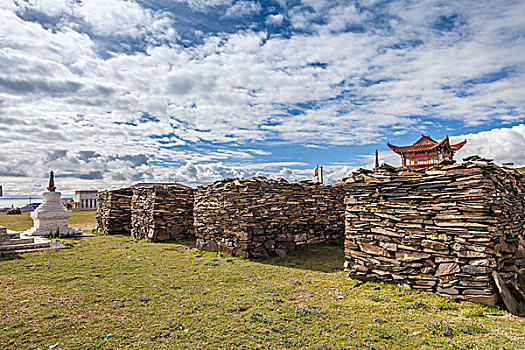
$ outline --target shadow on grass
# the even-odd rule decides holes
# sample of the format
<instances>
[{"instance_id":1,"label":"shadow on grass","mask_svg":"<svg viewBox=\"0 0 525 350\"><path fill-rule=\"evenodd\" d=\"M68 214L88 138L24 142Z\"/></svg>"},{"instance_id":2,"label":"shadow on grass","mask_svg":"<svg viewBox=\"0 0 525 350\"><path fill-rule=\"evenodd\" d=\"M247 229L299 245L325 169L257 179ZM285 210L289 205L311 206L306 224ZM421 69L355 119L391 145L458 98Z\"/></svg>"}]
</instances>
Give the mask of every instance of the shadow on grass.
<instances>
[{"instance_id":1,"label":"shadow on grass","mask_svg":"<svg viewBox=\"0 0 525 350\"><path fill-rule=\"evenodd\" d=\"M317 245L300 249L290 253L286 256L282 257L272 257L259 259L254 261L259 263L277 266L289 267L292 268L331 273L343 270L344 258L344 247L342 243L336 242L325 244Z\"/></svg>"},{"instance_id":2,"label":"shadow on grass","mask_svg":"<svg viewBox=\"0 0 525 350\"><path fill-rule=\"evenodd\" d=\"M24 258L20 256L16 253L0 253L0 261L6 261L11 260L22 259Z\"/></svg>"},{"instance_id":3,"label":"shadow on grass","mask_svg":"<svg viewBox=\"0 0 525 350\"><path fill-rule=\"evenodd\" d=\"M249 259L254 262L268 265L279 266L329 273L332 273L343 270L344 258L344 246L342 242L332 242L330 243L316 245L302 248L290 253L284 257L270 257L258 259ZM162 245L162 249L167 251L184 252L196 248L196 239L172 240L174 239L158 242L150 242L145 239L135 240L131 236L122 234L118 236L124 236L128 238L132 241L144 243L157 244ZM210 253L223 255L223 253L212 251ZM202 251L203 254L209 251ZM230 256L226 254L223 256Z\"/></svg>"},{"instance_id":4,"label":"shadow on grass","mask_svg":"<svg viewBox=\"0 0 525 350\"><path fill-rule=\"evenodd\" d=\"M166 240L162 241L151 241L145 238L135 238L128 233L114 233L110 234L104 233L98 233L94 232L93 234L96 236L111 236L124 237L128 239L129 241L140 242L160 244L178 245L187 246L192 246L194 249L196 245L196 238L187 238L179 240L173 239Z\"/></svg>"},{"instance_id":5,"label":"shadow on grass","mask_svg":"<svg viewBox=\"0 0 525 350\"><path fill-rule=\"evenodd\" d=\"M167 244L180 245L191 246L195 247L196 243L196 239L192 238L186 238L188 239L176 240L172 239L164 241L158 242L157 243Z\"/></svg>"},{"instance_id":6,"label":"shadow on grass","mask_svg":"<svg viewBox=\"0 0 525 350\"><path fill-rule=\"evenodd\" d=\"M158 243L166 244L169 246L164 248L164 250L171 251L182 252L196 248L196 241L195 239L191 239L175 240L170 239L170 240L159 242Z\"/></svg>"}]
</instances>

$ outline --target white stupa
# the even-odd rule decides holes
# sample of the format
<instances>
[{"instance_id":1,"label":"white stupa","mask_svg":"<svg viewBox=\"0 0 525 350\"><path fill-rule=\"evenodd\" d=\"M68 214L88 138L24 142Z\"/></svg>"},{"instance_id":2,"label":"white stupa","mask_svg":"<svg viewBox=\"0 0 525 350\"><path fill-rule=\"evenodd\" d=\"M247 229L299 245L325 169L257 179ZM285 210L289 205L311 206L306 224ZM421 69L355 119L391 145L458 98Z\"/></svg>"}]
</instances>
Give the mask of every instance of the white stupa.
<instances>
[{"instance_id":1,"label":"white stupa","mask_svg":"<svg viewBox=\"0 0 525 350\"><path fill-rule=\"evenodd\" d=\"M57 231L60 233L60 237L82 236L82 232L68 226L68 220L72 215L72 211L67 210L60 201L61 193L59 192L55 192L56 187L54 185L54 175L51 170L50 175L49 185L47 188L48 191L43 193L44 200L42 204L37 207L30 215L34 222L33 227L22 233L27 236L45 236L56 235Z\"/></svg>"}]
</instances>

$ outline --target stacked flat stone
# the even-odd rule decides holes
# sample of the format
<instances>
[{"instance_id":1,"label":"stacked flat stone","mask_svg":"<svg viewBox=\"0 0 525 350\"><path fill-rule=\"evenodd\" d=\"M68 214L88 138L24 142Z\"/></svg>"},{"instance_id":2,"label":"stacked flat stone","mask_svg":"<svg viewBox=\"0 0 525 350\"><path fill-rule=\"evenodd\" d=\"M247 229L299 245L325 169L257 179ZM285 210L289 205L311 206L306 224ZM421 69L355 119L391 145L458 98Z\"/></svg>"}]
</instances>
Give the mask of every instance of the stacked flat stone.
<instances>
[{"instance_id":1,"label":"stacked flat stone","mask_svg":"<svg viewBox=\"0 0 525 350\"><path fill-rule=\"evenodd\" d=\"M130 234L131 224L131 200L133 193L132 189L125 188L123 189L111 190L98 192L97 197L97 201L98 205L96 217L98 225L97 230L109 234Z\"/></svg>"},{"instance_id":2,"label":"stacked flat stone","mask_svg":"<svg viewBox=\"0 0 525 350\"><path fill-rule=\"evenodd\" d=\"M311 182L289 183L285 179L269 180L262 176L248 179L228 179L198 187L195 192L194 221L198 249L224 252L236 256L251 257L255 258L274 255L282 256L298 247L333 241L342 241L344 233L344 208L343 204L344 192L342 186L325 186Z\"/></svg>"},{"instance_id":3,"label":"stacked flat stone","mask_svg":"<svg viewBox=\"0 0 525 350\"><path fill-rule=\"evenodd\" d=\"M193 188L182 188L178 186L156 186L147 188L138 188L133 190L133 194L131 202L131 235L135 238L140 239L145 238L154 242L163 241L171 239L178 240L195 237L193 223Z\"/></svg>"},{"instance_id":4,"label":"stacked flat stone","mask_svg":"<svg viewBox=\"0 0 525 350\"><path fill-rule=\"evenodd\" d=\"M494 280L497 274L507 283L517 283L525 277L525 177L514 170L502 168L487 160L476 156L465 159L466 163L435 166L425 170L415 170L404 168L381 167L374 172L360 172L345 180L346 198L345 267L351 277L400 283L423 291L434 292L461 299L493 305L498 301L498 290Z\"/></svg>"},{"instance_id":5,"label":"stacked flat stone","mask_svg":"<svg viewBox=\"0 0 525 350\"><path fill-rule=\"evenodd\" d=\"M0 226L0 256L19 253L28 252L50 248L50 241L46 239L39 237L35 237L21 236L20 232L7 232L7 228Z\"/></svg>"}]
</instances>

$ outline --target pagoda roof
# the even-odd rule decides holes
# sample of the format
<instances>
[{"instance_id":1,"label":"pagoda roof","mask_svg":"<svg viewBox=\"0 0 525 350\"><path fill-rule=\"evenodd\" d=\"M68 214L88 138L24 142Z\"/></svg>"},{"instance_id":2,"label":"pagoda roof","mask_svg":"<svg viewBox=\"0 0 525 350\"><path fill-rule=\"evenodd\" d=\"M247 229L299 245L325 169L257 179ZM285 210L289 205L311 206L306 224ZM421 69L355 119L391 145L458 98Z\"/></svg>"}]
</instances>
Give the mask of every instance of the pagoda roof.
<instances>
[{"instance_id":1,"label":"pagoda roof","mask_svg":"<svg viewBox=\"0 0 525 350\"><path fill-rule=\"evenodd\" d=\"M409 153L426 151L430 151L435 149L443 145L450 148L454 151L458 150L466 144L466 140L457 144L451 145L449 141L448 135L440 142L433 140L430 136L422 135L414 144L407 146L398 146L392 145L388 142L387 146L397 153Z\"/></svg>"},{"instance_id":2,"label":"pagoda roof","mask_svg":"<svg viewBox=\"0 0 525 350\"><path fill-rule=\"evenodd\" d=\"M465 139L464 141L463 141L459 143L450 145L451 148L456 151L463 147L467 142Z\"/></svg>"}]
</instances>

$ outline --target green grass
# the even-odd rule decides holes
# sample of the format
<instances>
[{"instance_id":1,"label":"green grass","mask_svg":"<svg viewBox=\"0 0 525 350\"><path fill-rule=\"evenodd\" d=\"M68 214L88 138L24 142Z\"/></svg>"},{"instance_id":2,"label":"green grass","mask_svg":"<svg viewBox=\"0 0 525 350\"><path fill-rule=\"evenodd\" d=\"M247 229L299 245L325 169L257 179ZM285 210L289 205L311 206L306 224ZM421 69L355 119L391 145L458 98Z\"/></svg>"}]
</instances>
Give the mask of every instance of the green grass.
<instances>
[{"instance_id":1,"label":"green grass","mask_svg":"<svg viewBox=\"0 0 525 350\"><path fill-rule=\"evenodd\" d=\"M349 280L341 269L344 258L341 246L328 245L294 253L288 257L256 261L222 256L216 253L195 251L189 244L136 242L125 236L98 236L68 241L74 244L72 249L23 254L17 259L0 261L0 349L46 349L57 344L56 349L320 349L457 349L523 349L525 342L525 322L498 309L469 303L457 303L450 299L386 284Z\"/></svg>"},{"instance_id":2,"label":"green grass","mask_svg":"<svg viewBox=\"0 0 525 350\"><path fill-rule=\"evenodd\" d=\"M523 167L521 168L516 169L520 172L525 173L525 167Z\"/></svg>"},{"instance_id":3,"label":"green grass","mask_svg":"<svg viewBox=\"0 0 525 350\"><path fill-rule=\"evenodd\" d=\"M0 225L12 230L18 231L22 230L26 230L32 227L33 223L29 212L24 212L20 215L12 215L0 214ZM73 215L69 221L70 226L75 227L84 227L96 224L95 217L96 211L73 211Z\"/></svg>"}]
</instances>

